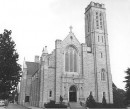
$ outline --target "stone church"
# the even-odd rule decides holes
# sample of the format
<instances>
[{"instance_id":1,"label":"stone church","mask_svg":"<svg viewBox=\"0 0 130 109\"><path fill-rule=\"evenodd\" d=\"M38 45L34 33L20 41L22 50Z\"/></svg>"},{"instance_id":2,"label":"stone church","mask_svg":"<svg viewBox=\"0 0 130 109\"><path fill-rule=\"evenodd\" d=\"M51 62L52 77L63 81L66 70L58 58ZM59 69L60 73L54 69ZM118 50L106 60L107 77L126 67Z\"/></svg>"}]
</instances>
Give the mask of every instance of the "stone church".
<instances>
[{"instance_id":1,"label":"stone church","mask_svg":"<svg viewBox=\"0 0 130 109\"><path fill-rule=\"evenodd\" d=\"M112 79L111 72L109 54L109 49L108 38L106 16L104 4L102 4L91 2L85 9L85 43L80 43L72 31L72 27L70 27L70 31L67 36L64 40L55 40L55 47L51 54L48 54L47 47L44 48L40 57L35 55L35 62L28 62L24 60L23 67L23 72L20 85L19 103L22 104L28 103L33 106L43 107L44 103L54 100L58 103L61 95L63 98L63 102L78 102L83 101L84 103L91 92L96 102L102 102L103 95L106 99L107 103L113 103Z\"/></svg>"}]
</instances>

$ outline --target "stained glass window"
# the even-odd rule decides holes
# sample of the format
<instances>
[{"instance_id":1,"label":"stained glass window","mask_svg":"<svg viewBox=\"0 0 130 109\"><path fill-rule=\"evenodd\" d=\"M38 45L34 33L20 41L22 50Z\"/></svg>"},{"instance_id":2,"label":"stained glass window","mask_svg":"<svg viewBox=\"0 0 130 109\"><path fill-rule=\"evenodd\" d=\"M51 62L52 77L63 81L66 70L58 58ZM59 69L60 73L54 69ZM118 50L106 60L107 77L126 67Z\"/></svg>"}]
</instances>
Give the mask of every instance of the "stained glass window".
<instances>
[{"instance_id":1,"label":"stained glass window","mask_svg":"<svg viewBox=\"0 0 130 109\"><path fill-rule=\"evenodd\" d=\"M69 56L67 51L65 55L65 61L66 59L65 64L66 67L65 68L65 71L69 71Z\"/></svg>"},{"instance_id":2,"label":"stained glass window","mask_svg":"<svg viewBox=\"0 0 130 109\"><path fill-rule=\"evenodd\" d=\"M68 72L77 72L77 51L74 47L70 46L69 46L65 52L65 71Z\"/></svg>"},{"instance_id":3,"label":"stained glass window","mask_svg":"<svg viewBox=\"0 0 130 109\"><path fill-rule=\"evenodd\" d=\"M74 72L78 71L77 70L77 54L75 50L74 55Z\"/></svg>"}]
</instances>

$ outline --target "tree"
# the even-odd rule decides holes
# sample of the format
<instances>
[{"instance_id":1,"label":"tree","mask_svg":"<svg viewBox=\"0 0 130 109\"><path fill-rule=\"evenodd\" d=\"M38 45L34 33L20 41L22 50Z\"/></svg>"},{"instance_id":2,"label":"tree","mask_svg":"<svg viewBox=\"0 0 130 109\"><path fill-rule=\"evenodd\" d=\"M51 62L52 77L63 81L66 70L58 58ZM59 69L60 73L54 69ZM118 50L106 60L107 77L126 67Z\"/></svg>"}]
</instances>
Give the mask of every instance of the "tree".
<instances>
[{"instance_id":1,"label":"tree","mask_svg":"<svg viewBox=\"0 0 130 109\"><path fill-rule=\"evenodd\" d=\"M62 96L60 94L60 102L62 105L63 100Z\"/></svg>"},{"instance_id":2,"label":"tree","mask_svg":"<svg viewBox=\"0 0 130 109\"><path fill-rule=\"evenodd\" d=\"M102 101L103 106L105 107L107 103L106 104L106 100L105 96L103 96Z\"/></svg>"},{"instance_id":3,"label":"tree","mask_svg":"<svg viewBox=\"0 0 130 109\"><path fill-rule=\"evenodd\" d=\"M130 104L130 68L128 68L125 72L126 74L125 79L127 79L123 82L126 82L125 88L126 90L126 96L125 94L126 98L125 101L126 99L126 104Z\"/></svg>"},{"instance_id":4,"label":"tree","mask_svg":"<svg viewBox=\"0 0 130 109\"><path fill-rule=\"evenodd\" d=\"M114 83L112 84L113 90L113 103L115 107L119 107L120 108L125 107L125 100L124 102L125 98L125 94L126 92L122 89L117 88L115 84Z\"/></svg>"},{"instance_id":5,"label":"tree","mask_svg":"<svg viewBox=\"0 0 130 109\"><path fill-rule=\"evenodd\" d=\"M92 108L96 106L96 103L92 95L92 92L91 91L89 97L88 97L86 102L86 106Z\"/></svg>"},{"instance_id":6,"label":"tree","mask_svg":"<svg viewBox=\"0 0 130 109\"><path fill-rule=\"evenodd\" d=\"M16 44L15 43L12 39L10 35L11 35L12 32L7 30L4 30L3 34L0 34L0 98L5 99L7 99L9 96L10 92L16 89L18 83L21 76L21 66L17 63L19 55L18 54L15 49Z\"/></svg>"}]
</instances>

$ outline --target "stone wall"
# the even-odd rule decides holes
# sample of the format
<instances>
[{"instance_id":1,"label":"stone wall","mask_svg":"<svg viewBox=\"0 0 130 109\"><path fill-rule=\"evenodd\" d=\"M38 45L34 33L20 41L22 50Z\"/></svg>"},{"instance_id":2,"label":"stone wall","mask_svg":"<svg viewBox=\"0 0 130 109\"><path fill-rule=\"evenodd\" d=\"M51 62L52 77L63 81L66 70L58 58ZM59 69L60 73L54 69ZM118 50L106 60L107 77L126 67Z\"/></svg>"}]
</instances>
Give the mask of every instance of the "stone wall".
<instances>
[{"instance_id":1,"label":"stone wall","mask_svg":"<svg viewBox=\"0 0 130 109\"><path fill-rule=\"evenodd\" d=\"M32 106L39 107L40 91L40 78L39 71L37 72L33 75L32 74L31 83L30 98L30 105Z\"/></svg>"},{"instance_id":2,"label":"stone wall","mask_svg":"<svg viewBox=\"0 0 130 109\"><path fill-rule=\"evenodd\" d=\"M49 55L49 62L48 71L49 69L48 74L48 83L49 81L48 86L48 95L49 99L48 97L48 102L51 100L55 100L54 96L55 94L55 54L53 51L52 54ZM50 96L50 92L51 90L51 94Z\"/></svg>"},{"instance_id":3,"label":"stone wall","mask_svg":"<svg viewBox=\"0 0 130 109\"><path fill-rule=\"evenodd\" d=\"M93 98L96 98L95 91L95 80L94 67L94 63L93 54L92 53L88 53L87 50L87 45L86 44L82 44L83 55L82 53L83 57L82 56L83 64L83 70L84 84L84 96L86 100L89 95L91 91L93 93L91 94L95 97Z\"/></svg>"}]
</instances>

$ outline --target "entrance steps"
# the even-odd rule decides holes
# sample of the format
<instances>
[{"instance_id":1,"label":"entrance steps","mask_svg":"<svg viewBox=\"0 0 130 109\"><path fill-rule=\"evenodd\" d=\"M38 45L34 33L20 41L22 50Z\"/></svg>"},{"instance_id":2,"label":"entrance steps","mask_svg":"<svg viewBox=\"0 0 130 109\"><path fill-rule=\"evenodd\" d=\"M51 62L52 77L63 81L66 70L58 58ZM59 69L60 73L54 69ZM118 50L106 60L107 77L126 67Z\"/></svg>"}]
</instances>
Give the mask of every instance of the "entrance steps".
<instances>
[{"instance_id":1,"label":"entrance steps","mask_svg":"<svg viewBox=\"0 0 130 109\"><path fill-rule=\"evenodd\" d=\"M70 106L70 109L85 109L85 108L81 106L79 102L69 102Z\"/></svg>"}]
</instances>

